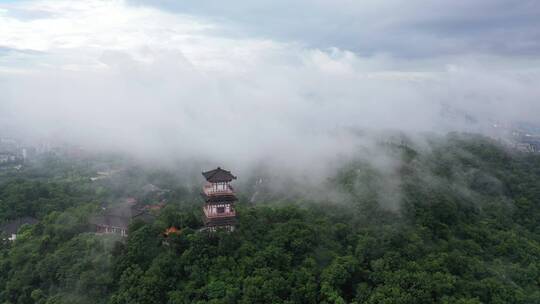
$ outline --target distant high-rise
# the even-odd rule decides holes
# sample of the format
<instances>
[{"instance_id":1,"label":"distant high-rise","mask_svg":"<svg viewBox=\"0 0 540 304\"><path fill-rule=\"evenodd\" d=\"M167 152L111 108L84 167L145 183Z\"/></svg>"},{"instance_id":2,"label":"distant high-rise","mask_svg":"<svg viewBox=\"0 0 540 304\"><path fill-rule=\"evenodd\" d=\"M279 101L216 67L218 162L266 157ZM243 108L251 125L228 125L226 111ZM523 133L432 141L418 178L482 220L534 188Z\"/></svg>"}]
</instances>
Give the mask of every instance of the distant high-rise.
<instances>
[{"instance_id":1,"label":"distant high-rise","mask_svg":"<svg viewBox=\"0 0 540 304\"><path fill-rule=\"evenodd\" d=\"M232 180L236 179L236 176L232 175L230 171L223 170L219 167L213 170L202 173L207 182L204 186L202 194L205 201L205 204L203 208L204 214L204 223L208 230L215 231L218 227L229 231L233 231L236 223L236 213L234 205L237 200L234 190L230 184Z\"/></svg>"}]
</instances>

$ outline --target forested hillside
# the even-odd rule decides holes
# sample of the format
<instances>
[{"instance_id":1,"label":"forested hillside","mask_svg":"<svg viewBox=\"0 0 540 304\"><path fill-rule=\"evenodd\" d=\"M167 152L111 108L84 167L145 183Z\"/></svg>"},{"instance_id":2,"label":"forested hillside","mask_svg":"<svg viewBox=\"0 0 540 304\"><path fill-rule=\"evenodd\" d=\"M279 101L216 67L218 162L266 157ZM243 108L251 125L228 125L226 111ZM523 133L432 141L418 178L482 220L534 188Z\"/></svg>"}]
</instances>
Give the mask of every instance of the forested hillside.
<instances>
[{"instance_id":1,"label":"forested hillside","mask_svg":"<svg viewBox=\"0 0 540 304\"><path fill-rule=\"evenodd\" d=\"M452 134L431 139L424 145L386 144L380 148L398 160L396 193L381 191L386 178L366 159L347 163L322 186L342 194L339 201L306 199L263 199L254 203L242 198L238 207L239 225L234 233L219 232L211 234L197 231L201 226L200 200L196 190L182 184L169 174L133 169L121 174L115 182L89 182L84 176L93 170L90 164L49 163L50 168L36 167L17 173L2 173L0 188L0 221L28 215L39 218L40 224L24 227L15 242L3 241L0 250L0 303L7 303L385 303L540 303L540 155L512 152L481 136ZM137 180L155 180L172 189L167 205L153 222L133 221L126 239L114 236L96 235L90 231L89 218L98 211L101 201L123 196L138 188ZM180 228L180 232L165 237L162 232L171 225ZM395 199L395 205L382 204L390 195Z\"/></svg>"}]
</instances>

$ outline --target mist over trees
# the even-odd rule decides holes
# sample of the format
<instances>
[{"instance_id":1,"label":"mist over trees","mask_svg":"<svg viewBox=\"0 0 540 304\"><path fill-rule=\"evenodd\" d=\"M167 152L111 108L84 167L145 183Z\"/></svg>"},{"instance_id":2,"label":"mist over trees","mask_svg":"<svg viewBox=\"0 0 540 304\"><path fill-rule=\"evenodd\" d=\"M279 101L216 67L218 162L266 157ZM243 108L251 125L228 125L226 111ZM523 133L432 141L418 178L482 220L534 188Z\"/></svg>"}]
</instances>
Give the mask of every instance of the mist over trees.
<instances>
[{"instance_id":1,"label":"mist over trees","mask_svg":"<svg viewBox=\"0 0 540 304\"><path fill-rule=\"evenodd\" d=\"M527 1L509 4L507 0L482 1L478 3L426 3L422 0L408 1L404 8L397 0L386 3L371 1L338 3L323 1L308 5L306 1L265 1L256 5L236 1L211 9L206 0L181 4L174 1L35 0L1 3L0 25L4 30L0 38L0 127L5 135L18 134L34 141L65 142L91 149L117 151L156 161L178 158L188 162L195 158L214 163L229 163L235 168L274 160L274 165L303 168L325 161L337 154L350 154L354 130L398 130L406 133L464 131L491 134L494 125L523 121L535 123L540 112L538 83L540 79L539 59L531 54L540 49L535 39L539 34L537 4ZM314 13L311 17L297 18L287 6ZM487 12L498 17L477 16L478 12ZM257 7L263 7L275 15L265 14ZM267 33L268 26L277 27L275 32ZM352 38L333 40L341 35ZM217 18L216 12L224 12L224 16ZM219 156L213 149L220 146Z\"/></svg>"},{"instance_id":2,"label":"mist over trees","mask_svg":"<svg viewBox=\"0 0 540 304\"><path fill-rule=\"evenodd\" d=\"M238 208L239 225L234 233L221 232L210 234L197 231L202 225L198 189L171 172L150 170L135 166L106 182L90 182L85 176L93 170L91 162L59 160L46 167L32 166L22 173L29 178L23 180L6 172L2 172L0 219L5 220L27 214L40 218L40 224L23 227L15 242L3 242L0 251L0 297L4 303L535 303L540 301L540 240L538 226L540 222L540 157L535 154L516 153L485 137L463 134L451 134L444 137L431 137L428 148L403 143L389 144L380 148L399 159L397 173L399 197L379 187L389 176L361 158L343 165L319 188L342 193L333 200L291 196L260 186L257 201L249 200L256 189L244 186ZM97 235L89 231L89 217L99 211L101 200L123 197L123 189L138 189L149 181L171 189L168 204L153 222L132 221L127 239L108 235ZM180 232L166 237L161 233L170 226L180 227Z\"/></svg>"},{"instance_id":3,"label":"mist over trees","mask_svg":"<svg viewBox=\"0 0 540 304\"><path fill-rule=\"evenodd\" d=\"M161 0L0 0L0 304L291 303L418 304L540 303L540 108L540 0L408 1L207 0L189 1ZM235 174L211 169L221 166Z\"/></svg>"}]
</instances>

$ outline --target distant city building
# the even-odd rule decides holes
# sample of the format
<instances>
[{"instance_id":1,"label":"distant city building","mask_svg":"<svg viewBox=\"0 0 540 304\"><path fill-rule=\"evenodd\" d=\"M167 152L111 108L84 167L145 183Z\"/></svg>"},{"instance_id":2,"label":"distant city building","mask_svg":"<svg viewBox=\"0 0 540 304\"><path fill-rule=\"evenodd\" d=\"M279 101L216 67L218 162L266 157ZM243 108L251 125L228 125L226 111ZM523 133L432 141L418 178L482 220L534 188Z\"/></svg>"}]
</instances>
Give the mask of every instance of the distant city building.
<instances>
[{"instance_id":1,"label":"distant city building","mask_svg":"<svg viewBox=\"0 0 540 304\"><path fill-rule=\"evenodd\" d=\"M236 179L236 176L232 175L230 171L223 170L219 167L213 170L202 173L207 182L203 189L202 195L205 201L203 208L204 215L203 219L206 227L209 231L215 231L218 227L229 231L233 231L236 224L236 213L234 204L237 200L234 190L230 184L232 180Z\"/></svg>"},{"instance_id":2,"label":"distant city building","mask_svg":"<svg viewBox=\"0 0 540 304\"><path fill-rule=\"evenodd\" d=\"M7 152L14 152L18 150L20 146L20 145L17 140L9 138L0 138L0 151Z\"/></svg>"},{"instance_id":3,"label":"distant city building","mask_svg":"<svg viewBox=\"0 0 540 304\"><path fill-rule=\"evenodd\" d=\"M540 153L540 126L528 123L513 123L495 122L492 127L491 137L508 146L520 152L527 153Z\"/></svg>"},{"instance_id":4,"label":"distant city building","mask_svg":"<svg viewBox=\"0 0 540 304\"><path fill-rule=\"evenodd\" d=\"M21 155L22 154L23 161L26 161L28 157L28 150L26 148L22 148L21 153L22 151Z\"/></svg>"},{"instance_id":5,"label":"distant city building","mask_svg":"<svg viewBox=\"0 0 540 304\"><path fill-rule=\"evenodd\" d=\"M11 152L0 152L0 165L4 164L8 164L17 163L21 161L21 159L15 154Z\"/></svg>"},{"instance_id":6,"label":"distant city building","mask_svg":"<svg viewBox=\"0 0 540 304\"><path fill-rule=\"evenodd\" d=\"M528 143L516 143L515 146L514 146L517 151L522 152L528 153L532 153L537 151L534 145L532 145Z\"/></svg>"},{"instance_id":7,"label":"distant city building","mask_svg":"<svg viewBox=\"0 0 540 304\"><path fill-rule=\"evenodd\" d=\"M540 135L536 135L526 134L521 138L520 143L525 144L529 146L529 152L540 152Z\"/></svg>"}]
</instances>

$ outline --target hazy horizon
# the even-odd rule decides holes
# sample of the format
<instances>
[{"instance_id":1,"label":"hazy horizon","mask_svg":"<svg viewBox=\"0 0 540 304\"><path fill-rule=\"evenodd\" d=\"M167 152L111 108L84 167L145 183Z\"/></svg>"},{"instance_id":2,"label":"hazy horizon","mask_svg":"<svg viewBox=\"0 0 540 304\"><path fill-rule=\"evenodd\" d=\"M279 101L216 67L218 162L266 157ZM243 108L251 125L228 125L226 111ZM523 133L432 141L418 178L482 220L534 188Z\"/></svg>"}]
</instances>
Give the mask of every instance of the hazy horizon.
<instances>
[{"instance_id":1,"label":"hazy horizon","mask_svg":"<svg viewBox=\"0 0 540 304\"><path fill-rule=\"evenodd\" d=\"M62 1L0 1L0 128L39 138L50 138L159 159L202 159L229 164L258 164L261 160L280 163L285 167L302 168L333 159L346 158L363 146L372 147L377 140L373 135L358 137L359 129L374 134L401 132L412 135L428 132L443 133L452 131L489 132L492 124L500 122L537 122L540 111L540 7L536 1L477 1L473 3L374 1L265 1L256 5L238 1L217 4L212 1L179 4L175 1L132 1L112 0Z\"/></svg>"}]
</instances>

